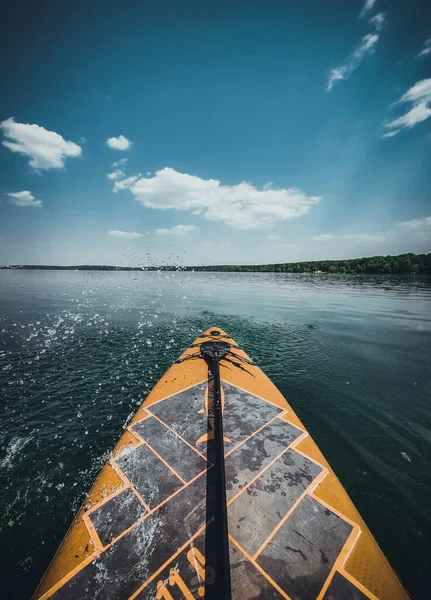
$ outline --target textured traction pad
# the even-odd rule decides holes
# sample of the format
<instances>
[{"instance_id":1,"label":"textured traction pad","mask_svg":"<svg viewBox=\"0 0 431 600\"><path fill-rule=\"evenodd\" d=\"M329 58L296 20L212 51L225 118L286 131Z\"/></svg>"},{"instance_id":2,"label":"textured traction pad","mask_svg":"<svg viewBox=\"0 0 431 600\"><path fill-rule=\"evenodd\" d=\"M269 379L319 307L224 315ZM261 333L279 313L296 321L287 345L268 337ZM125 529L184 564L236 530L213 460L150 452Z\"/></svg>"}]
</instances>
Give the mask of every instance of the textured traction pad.
<instances>
[{"instance_id":1,"label":"textured traction pad","mask_svg":"<svg viewBox=\"0 0 431 600\"><path fill-rule=\"evenodd\" d=\"M213 584L211 568L205 564L205 549L214 525L206 524L213 495L208 489L210 463L205 460L209 418L205 412L206 384L200 384L149 406L147 418L134 423L128 430L137 438L137 444L112 461L124 481L125 488L86 513L105 549L51 595L57 599L95 598L107 600L171 598L201 598L206 594L205 587ZM232 596L233 600L293 598L297 600L311 600L316 598L323 586L328 585L323 600L362 600L367 596L337 572L327 584L336 561L352 530L352 525L330 510L311 495L315 480L325 474L324 468L295 450L295 443L304 432L287 421L290 416L275 405L223 382L226 483L229 525Z\"/></svg>"}]
</instances>

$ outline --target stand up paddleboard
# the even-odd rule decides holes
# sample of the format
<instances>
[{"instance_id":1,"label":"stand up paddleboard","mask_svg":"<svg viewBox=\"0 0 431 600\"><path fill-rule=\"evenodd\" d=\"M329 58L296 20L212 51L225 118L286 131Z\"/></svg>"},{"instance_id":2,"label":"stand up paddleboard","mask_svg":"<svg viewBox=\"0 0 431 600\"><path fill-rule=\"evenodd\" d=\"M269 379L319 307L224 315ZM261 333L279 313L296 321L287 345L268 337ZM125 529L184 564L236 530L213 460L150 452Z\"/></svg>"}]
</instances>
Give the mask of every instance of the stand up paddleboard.
<instances>
[{"instance_id":1,"label":"stand up paddleboard","mask_svg":"<svg viewBox=\"0 0 431 600\"><path fill-rule=\"evenodd\" d=\"M94 484L33 597L38 600L99 599L103 600L150 599L279 600L408 600L408 596L348 496L306 429L279 391L238 345L219 328L212 328L195 341L158 382L128 426Z\"/></svg>"}]
</instances>

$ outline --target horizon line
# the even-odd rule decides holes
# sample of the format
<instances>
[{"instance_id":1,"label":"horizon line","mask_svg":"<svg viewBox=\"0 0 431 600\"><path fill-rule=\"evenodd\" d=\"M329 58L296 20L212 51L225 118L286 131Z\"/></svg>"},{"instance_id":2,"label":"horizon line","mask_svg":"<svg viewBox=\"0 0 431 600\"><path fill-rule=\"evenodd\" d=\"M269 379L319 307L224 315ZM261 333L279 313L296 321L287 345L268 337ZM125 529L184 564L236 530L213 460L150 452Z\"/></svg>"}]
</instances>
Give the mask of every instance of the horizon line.
<instances>
[{"instance_id":1,"label":"horizon line","mask_svg":"<svg viewBox=\"0 0 431 600\"><path fill-rule=\"evenodd\" d=\"M407 256L430 256L431 252L418 254L413 252L406 252L398 255L393 254L364 256L360 257L339 259L320 259L263 263L235 264L231 263L221 264L208 264L186 265L165 264L141 266L135 266L96 264L67 264L69 265L20 263L14 264L0 264L0 269L78 269L82 270L89 269L124 270L134 270L139 271L163 269L179 270L196 268L200 269L222 267L258 267L284 265L296 265L304 263L336 263L348 261L356 261L377 258L397 258Z\"/></svg>"}]
</instances>

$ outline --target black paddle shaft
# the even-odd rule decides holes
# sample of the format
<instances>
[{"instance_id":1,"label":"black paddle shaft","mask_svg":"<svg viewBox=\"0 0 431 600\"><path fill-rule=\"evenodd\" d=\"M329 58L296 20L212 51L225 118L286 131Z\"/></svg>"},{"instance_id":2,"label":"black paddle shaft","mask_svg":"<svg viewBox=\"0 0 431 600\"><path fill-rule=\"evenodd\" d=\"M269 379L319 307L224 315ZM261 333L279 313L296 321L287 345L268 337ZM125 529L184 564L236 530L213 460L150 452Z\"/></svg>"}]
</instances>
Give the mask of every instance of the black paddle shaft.
<instances>
[{"instance_id":1,"label":"black paddle shaft","mask_svg":"<svg viewBox=\"0 0 431 600\"><path fill-rule=\"evenodd\" d=\"M221 399L220 372L220 361L230 350L230 346L225 342L205 342L201 344L201 352L209 366L213 379L213 403L212 410L214 418L213 424L214 430L214 457L215 461L214 468L215 491L214 506L215 532L215 578L216 598L220 600L231 600L231 588L230 571L229 548L225 472L223 425Z\"/></svg>"}]
</instances>

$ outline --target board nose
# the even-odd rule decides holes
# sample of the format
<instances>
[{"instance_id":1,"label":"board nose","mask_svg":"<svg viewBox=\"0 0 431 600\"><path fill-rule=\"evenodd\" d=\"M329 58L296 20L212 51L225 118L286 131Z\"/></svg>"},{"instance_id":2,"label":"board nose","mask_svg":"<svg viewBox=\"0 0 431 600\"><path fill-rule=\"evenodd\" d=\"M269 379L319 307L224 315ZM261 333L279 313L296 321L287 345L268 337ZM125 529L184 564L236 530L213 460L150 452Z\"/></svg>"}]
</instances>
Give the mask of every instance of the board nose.
<instances>
[{"instance_id":1,"label":"board nose","mask_svg":"<svg viewBox=\"0 0 431 600\"><path fill-rule=\"evenodd\" d=\"M225 338L227 337L231 339L229 335L222 329L220 327L214 326L209 328L203 332L202 336L206 336L211 338L214 339L221 338Z\"/></svg>"}]
</instances>

